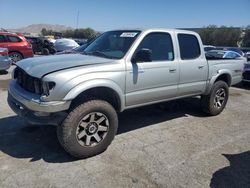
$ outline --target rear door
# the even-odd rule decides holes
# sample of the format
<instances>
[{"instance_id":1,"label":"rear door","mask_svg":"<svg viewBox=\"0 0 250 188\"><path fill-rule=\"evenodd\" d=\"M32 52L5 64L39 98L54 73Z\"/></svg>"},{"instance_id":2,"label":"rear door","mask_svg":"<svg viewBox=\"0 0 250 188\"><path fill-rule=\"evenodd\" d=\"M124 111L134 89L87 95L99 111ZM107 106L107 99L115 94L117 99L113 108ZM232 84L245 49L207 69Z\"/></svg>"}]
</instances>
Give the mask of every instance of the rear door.
<instances>
[{"instance_id":1,"label":"rear door","mask_svg":"<svg viewBox=\"0 0 250 188\"><path fill-rule=\"evenodd\" d=\"M5 35L1 34L0 35L0 47L4 48L8 48L9 46L9 44Z\"/></svg>"},{"instance_id":2,"label":"rear door","mask_svg":"<svg viewBox=\"0 0 250 188\"><path fill-rule=\"evenodd\" d=\"M179 32L181 33L177 33L177 38L179 46L180 58L179 62L180 70L180 78L178 92L178 96L182 96L195 94L199 94L204 92L206 87L206 83L208 76L208 66L207 61L204 54L204 50L201 47L201 41L199 37L197 35L188 33L183 33Z\"/></svg>"},{"instance_id":3,"label":"rear door","mask_svg":"<svg viewBox=\"0 0 250 188\"><path fill-rule=\"evenodd\" d=\"M126 79L126 106L131 106L135 105L142 104L163 100L167 98L171 98L176 96L177 92L178 79L179 79L178 61L175 58L174 52L173 41L174 36L169 33L165 32L152 32L147 34L139 44L134 53L134 54L141 49L149 49L152 53L152 62L141 62L133 63L130 61L127 62Z\"/></svg>"},{"instance_id":4,"label":"rear door","mask_svg":"<svg viewBox=\"0 0 250 188\"><path fill-rule=\"evenodd\" d=\"M11 35L6 35L6 37L8 41L8 45L9 51L17 51L21 52L23 48L23 45L21 45L22 39L17 36Z\"/></svg>"}]
</instances>

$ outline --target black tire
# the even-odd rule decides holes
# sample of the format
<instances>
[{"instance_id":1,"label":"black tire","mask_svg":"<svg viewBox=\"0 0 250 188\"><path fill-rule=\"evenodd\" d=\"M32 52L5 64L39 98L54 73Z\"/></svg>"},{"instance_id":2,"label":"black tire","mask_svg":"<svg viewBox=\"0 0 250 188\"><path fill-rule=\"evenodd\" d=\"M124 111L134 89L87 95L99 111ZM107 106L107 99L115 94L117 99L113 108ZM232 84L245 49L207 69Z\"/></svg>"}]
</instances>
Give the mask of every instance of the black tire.
<instances>
[{"instance_id":1,"label":"black tire","mask_svg":"<svg viewBox=\"0 0 250 188\"><path fill-rule=\"evenodd\" d=\"M213 86L209 95L203 95L201 98L201 102L204 113L205 112L209 115L214 116L219 114L222 112L226 105L228 100L229 92L228 86L226 82L222 81L216 81ZM220 108L219 105L218 107L216 101L218 101L218 98L216 98L217 94L217 92L221 92L219 91L225 91L224 100L220 100L223 102L220 102L221 104Z\"/></svg>"},{"instance_id":2,"label":"black tire","mask_svg":"<svg viewBox=\"0 0 250 188\"><path fill-rule=\"evenodd\" d=\"M96 155L105 151L112 141L117 132L118 124L118 119L117 114L114 108L110 104L105 101L99 100L90 100L78 106L71 110L71 111L62 124L58 126L57 131L58 140L64 149L71 155L77 158L85 158L90 157ZM99 113L104 114L107 119L109 123L108 130L105 134L105 137L99 136L103 138L100 142L93 146L82 145L77 137L80 135L77 135L77 130L79 130L80 124L84 121L86 121L82 119L92 113ZM90 119L87 126L83 128L86 132L87 128L86 127L90 125L91 120ZM87 140L87 136L85 132L85 140ZM96 142L98 141L94 139ZM91 119L91 115L90 118Z\"/></svg>"},{"instance_id":3,"label":"black tire","mask_svg":"<svg viewBox=\"0 0 250 188\"><path fill-rule=\"evenodd\" d=\"M50 47L50 54L54 54L53 55L56 53L56 49L52 47L51 49Z\"/></svg>"},{"instance_id":4,"label":"black tire","mask_svg":"<svg viewBox=\"0 0 250 188\"><path fill-rule=\"evenodd\" d=\"M43 48L42 50L42 54L45 55L49 55L49 50L47 48Z\"/></svg>"},{"instance_id":5,"label":"black tire","mask_svg":"<svg viewBox=\"0 0 250 188\"><path fill-rule=\"evenodd\" d=\"M17 52L11 52L10 51L9 56L13 62L14 63L15 63L23 59L23 57L21 53Z\"/></svg>"}]
</instances>

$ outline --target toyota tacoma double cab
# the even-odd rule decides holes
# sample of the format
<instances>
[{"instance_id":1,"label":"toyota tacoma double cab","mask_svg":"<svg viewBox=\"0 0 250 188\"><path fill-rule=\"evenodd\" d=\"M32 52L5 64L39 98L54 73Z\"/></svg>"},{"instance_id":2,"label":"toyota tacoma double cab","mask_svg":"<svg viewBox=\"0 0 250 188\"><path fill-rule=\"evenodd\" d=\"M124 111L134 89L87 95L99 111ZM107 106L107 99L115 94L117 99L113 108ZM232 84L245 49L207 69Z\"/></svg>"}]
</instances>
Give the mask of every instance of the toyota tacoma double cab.
<instances>
[{"instance_id":1,"label":"toyota tacoma double cab","mask_svg":"<svg viewBox=\"0 0 250 188\"><path fill-rule=\"evenodd\" d=\"M103 33L86 48L82 54L71 54L31 58L17 62L8 91L8 102L13 111L26 119L29 123L57 125L57 135L60 143L69 154L78 158L85 158L101 153L109 146L117 132L118 124L118 117L117 113L129 109L151 104L188 97L200 96L203 110L210 115L219 115L227 104L230 86L241 81L244 64L244 59L206 59L201 39L197 33L190 31L171 29L146 29L144 30L116 30Z\"/></svg>"}]
</instances>

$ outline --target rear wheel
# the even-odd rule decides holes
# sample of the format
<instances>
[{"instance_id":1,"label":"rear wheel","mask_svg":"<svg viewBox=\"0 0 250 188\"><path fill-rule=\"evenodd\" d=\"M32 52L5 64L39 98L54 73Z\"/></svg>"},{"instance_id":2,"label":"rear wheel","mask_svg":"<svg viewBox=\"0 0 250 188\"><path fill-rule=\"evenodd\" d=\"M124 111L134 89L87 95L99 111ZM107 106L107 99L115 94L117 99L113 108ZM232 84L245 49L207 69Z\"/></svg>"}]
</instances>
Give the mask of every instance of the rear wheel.
<instances>
[{"instance_id":1,"label":"rear wheel","mask_svg":"<svg viewBox=\"0 0 250 188\"><path fill-rule=\"evenodd\" d=\"M10 51L9 56L15 64L18 60L19 61L23 59L22 53L21 55L19 52L11 52Z\"/></svg>"},{"instance_id":2,"label":"rear wheel","mask_svg":"<svg viewBox=\"0 0 250 188\"><path fill-rule=\"evenodd\" d=\"M50 54L55 54L56 53L56 49L52 47L51 47L49 51L50 51Z\"/></svg>"},{"instance_id":3,"label":"rear wheel","mask_svg":"<svg viewBox=\"0 0 250 188\"><path fill-rule=\"evenodd\" d=\"M214 85L211 90L211 93L208 95L203 95L201 99L203 110L210 115L215 116L213 115L217 115L221 113L225 107L227 103L229 91L228 90L228 84L223 81L217 81Z\"/></svg>"},{"instance_id":4,"label":"rear wheel","mask_svg":"<svg viewBox=\"0 0 250 188\"><path fill-rule=\"evenodd\" d=\"M112 141L117 131L118 123L117 113L111 105L105 101L99 100L92 100L84 103L75 108L70 112L68 116L64 121L58 128L57 133L59 141L66 151L73 156L79 158L84 158L96 155L106 150Z\"/></svg>"},{"instance_id":5,"label":"rear wheel","mask_svg":"<svg viewBox=\"0 0 250 188\"><path fill-rule=\"evenodd\" d=\"M49 55L49 50L47 48L43 48L42 50L42 54L45 55Z\"/></svg>"}]
</instances>

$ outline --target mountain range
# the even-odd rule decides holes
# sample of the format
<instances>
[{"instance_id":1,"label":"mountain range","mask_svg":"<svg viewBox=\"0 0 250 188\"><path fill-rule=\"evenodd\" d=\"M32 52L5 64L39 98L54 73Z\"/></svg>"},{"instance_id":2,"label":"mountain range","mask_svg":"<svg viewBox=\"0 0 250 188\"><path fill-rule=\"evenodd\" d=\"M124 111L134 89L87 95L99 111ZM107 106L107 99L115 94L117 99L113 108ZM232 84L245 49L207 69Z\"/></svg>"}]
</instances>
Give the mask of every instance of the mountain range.
<instances>
[{"instance_id":1,"label":"mountain range","mask_svg":"<svg viewBox=\"0 0 250 188\"><path fill-rule=\"evenodd\" d=\"M57 32L70 29L74 29L72 27L64 26L65 25L51 24L33 24L31 25L27 25L29 26L13 29L8 29L8 30L13 32L28 33L37 33L39 34L43 28L46 28L48 30L59 31Z\"/></svg>"}]
</instances>

